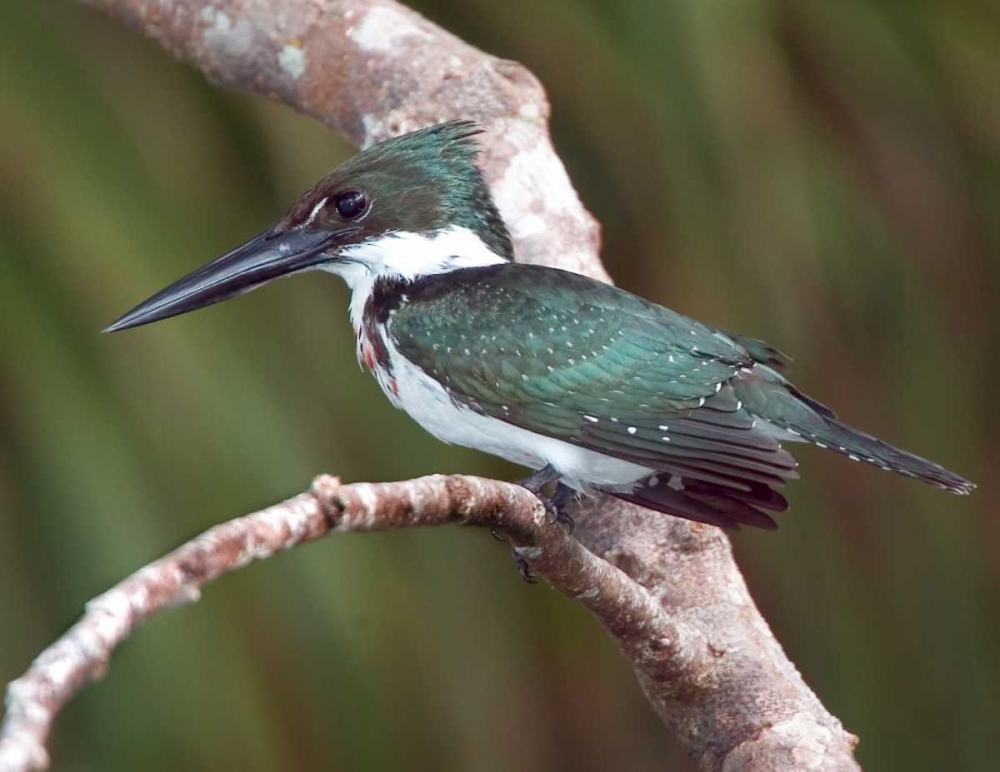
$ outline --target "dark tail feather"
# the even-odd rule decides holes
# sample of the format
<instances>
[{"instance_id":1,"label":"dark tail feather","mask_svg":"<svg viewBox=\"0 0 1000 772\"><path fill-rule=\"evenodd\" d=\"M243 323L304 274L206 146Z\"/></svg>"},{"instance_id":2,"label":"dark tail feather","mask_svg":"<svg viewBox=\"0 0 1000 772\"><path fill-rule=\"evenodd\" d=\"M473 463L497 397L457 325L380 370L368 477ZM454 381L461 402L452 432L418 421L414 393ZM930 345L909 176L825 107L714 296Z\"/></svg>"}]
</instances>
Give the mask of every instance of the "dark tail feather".
<instances>
[{"instance_id":1,"label":"dark tail feather","mask_svg":"<svg viewBox=\"0 0 1000 772\"><path fill-rule=\"evenodd\" d=\"M775 373L760 372L756 367L752 372L741 372L734 389L751 414L817 445L840 453L856 461L864 461L882 468L930 484L957 494L968 495L976 485L930 461L894 447L879 439L841 423L831 409L803 394Z\"/></svg>"},{"instance_id":2,"label":"dark tail feather","mask_svg":"<svg viewBox=\"0 0 1000 772\"><path fill-rule=\"evenodd\" d=\"M844 424L834 419L826 418L822 427L788 427L816 445L843 454L856 461L864 461L888 471L900 474L960 495L968 495L976 486L971 482L928 460L897 448L879 439Z\"/></svg>"},{"instance_id":3,"label":"dark tail feather","mask_svg":"<svg viewBox=\"0 0 1000 772\"><path fill-rule=\"evenodd\" d=\"M775 521L756 507L760 506L781 510L787 508L787 504L781 495L767 489L751 504L745 499L752 498L751 494L735 492L720 486L684 479L684 489L674 489L663 478L654 475L638 484L634 489L626 491L610 490L606 492L620 499L667 514L732 530L739 530L741 524L772 530L777 528Z\"/></svg>"}]
</instances>

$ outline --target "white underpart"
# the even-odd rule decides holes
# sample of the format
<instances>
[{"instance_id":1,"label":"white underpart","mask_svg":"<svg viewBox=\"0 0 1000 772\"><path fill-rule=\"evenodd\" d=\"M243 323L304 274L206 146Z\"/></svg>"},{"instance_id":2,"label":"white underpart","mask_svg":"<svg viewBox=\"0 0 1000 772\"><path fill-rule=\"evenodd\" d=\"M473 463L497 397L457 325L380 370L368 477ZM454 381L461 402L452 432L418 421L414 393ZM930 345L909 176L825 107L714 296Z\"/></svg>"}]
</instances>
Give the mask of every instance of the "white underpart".
<instances>
[{"instance_id":1,"label":"white underpart","mask_svg":"<svg viewBox=\"0 0 1000 772\"><path fill-rule=\"evenodd\" d=\"M578 490L587 490L589 486L626 486L653 474L653 470L529 431L456 404L440 384L402 356L392 345L390 336L383 336L390 354L391 367L396 386L396 394L382 385L391 401L406 412L425 429L442 441L476 449L533 469L540 469L549 463L561 474L563 482Z\"/></svg>"},{"instance_id":2,"label":"white underpart","mask_svg":"<svg viewBox=\"0 0 1000 772\"><path fill-rule=\"evenodd\" d=\"M564 482L582 491L590 485L625 486L649 476L653 470L547 437L482 414L456 403L442 385L400 354L383 327L378 332L389 355L392 384L386 372L375 373L383 390L395 406L405 411L425 429L442 441L480 450L533 469L540 469L549 463L559 471ZM378 279L396 277L410 280L463 268L501 264L505 260L492 252L478 236L466 228L453 226L430 235L395 233L348 248L340 254L345 261L326 264L324 269L343 277L352 291L350 316L361 347L364 343L362 326L364 309Z\"/></svg>"}]
</instances>

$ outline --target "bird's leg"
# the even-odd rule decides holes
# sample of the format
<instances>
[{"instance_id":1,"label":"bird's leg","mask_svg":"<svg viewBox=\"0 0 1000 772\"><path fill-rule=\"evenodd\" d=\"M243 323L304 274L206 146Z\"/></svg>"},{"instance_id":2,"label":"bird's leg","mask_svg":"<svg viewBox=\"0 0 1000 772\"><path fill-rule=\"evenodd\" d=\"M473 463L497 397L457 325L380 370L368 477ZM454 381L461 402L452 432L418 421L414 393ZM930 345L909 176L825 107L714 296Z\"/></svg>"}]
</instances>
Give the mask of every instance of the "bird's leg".
<instances>
[{"instance_id":1,"label":"bird's leg","mask_svg":"<svg viewBox=\"0 0 1000 772\"><path fill-rule=\"evenodd\" d=\"M564 487L558 484L552 498L544 494L544 489L559 480L560 474L553 466L548 465L516 483L528 490L542 502L545 509L552 519L553 523L559 522L566 523L566 519L560 513L555 499L560 496L560 489ZM528 563L517 551L516 547L511 547L511 554L517 568L523 580L529 583L533 583L537 580ZM501 540L506 540L494 530L492 535ZM566 501L564 496L560 501ZM570 527L573 521L569 519Z\"/></svg>"},{"instance_id":2,"label":"bird's leg","mask_svg":"<svg viewBox=\"0 0 1000 772\"><path fill-rule=\"evenodd\" d=\"M563 511L566 505L574 495L575 491L559 481L561 474L551 465L547 465L528 477L519 481L518 484L530 491L541 500L553 524L558 523L564 525L571 534L575 526L573 519ZM544 493L544 488L553 483L557 483L555 489L550 497Z\"/></svg>"},{"instance_id":3,"label":"bird's leg","mask_svg":"<svg viewBox=\"0 0 1000 772\"><path fill-rule=\"evenodd\" d=\"M527 477L517 481L517 484L525 488L543 500L546 498L541 494L545 487L559 480L560 476L559 472L551 464L547 464L541 469L536 471Z\"/></svg>"}]
</instances>

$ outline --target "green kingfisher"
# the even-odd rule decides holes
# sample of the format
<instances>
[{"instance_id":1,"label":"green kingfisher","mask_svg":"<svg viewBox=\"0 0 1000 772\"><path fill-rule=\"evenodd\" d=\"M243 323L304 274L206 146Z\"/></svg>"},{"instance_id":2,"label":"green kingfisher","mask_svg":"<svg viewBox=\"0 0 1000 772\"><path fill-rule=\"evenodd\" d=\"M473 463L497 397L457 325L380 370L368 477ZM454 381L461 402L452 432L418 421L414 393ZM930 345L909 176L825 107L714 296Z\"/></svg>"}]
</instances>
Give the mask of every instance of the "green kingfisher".
<instances>
[{"instance_id":1,"label":"green kingfisher","mask_svg":"<svg viewBox=\"0 0 1000 772\"><path fill-rule=\"evenodd\" d=\"M606 493L665 513L726 528L744 525L775 528L771 513L788 508L780 488L797 474L797 464L782 443L807 442L959 494L969 494L973 484L939 466L841 423L831 409L802 393L782 375L789 359L766 343L702 323L597 280L555 268L513 263L513 243L476 162L478 126L470 121L440 124L377 144L350 158L305 193L275 225L150 297L109 326L106 332L131 328L220 302L281 276L318 269L342 276L351 289L350 313L360 361L370 369L388 398L438 439L484 451L536 471L527 482L535 493L556 482L562 490Z\"/></svg>"}]
</instances>

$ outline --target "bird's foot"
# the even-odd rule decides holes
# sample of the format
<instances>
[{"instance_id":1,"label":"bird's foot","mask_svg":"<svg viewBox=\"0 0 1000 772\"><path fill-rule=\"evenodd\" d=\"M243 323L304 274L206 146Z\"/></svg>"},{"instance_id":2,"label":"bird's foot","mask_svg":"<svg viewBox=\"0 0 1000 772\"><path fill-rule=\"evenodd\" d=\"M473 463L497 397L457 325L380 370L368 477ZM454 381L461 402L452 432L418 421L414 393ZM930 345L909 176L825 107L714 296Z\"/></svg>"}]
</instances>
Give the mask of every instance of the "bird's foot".
<instances>
[{"instance_id":1,"label":"bird's foot","mask_svg":"<svg viewBox=\"0 0 1000 772\"><path fill-rule=\"evenodd\" d=\"M564 510L566 504L573 498L574 490L558 482L560 475L550 464L526 478L520 480L516 483L528 490L540 500L550 518L550 524L562 524L571 534L575 526L573 519ZM529 583L537 583L537 576L531 569L529 563L515 547L511 545L511 555L522 579ZM492 535L500 541L507 541L505 537L495 530L491 530ZM551 496L547 495L543 490L554 483L557 484Z\"/></svg>"},{"instance_id":2,"label":"bird's foot","mask_svg":"<svg viewBox=\"0 0 1000 772\"><path fill-rule=\"evenodd\" d=\"M564 526L569 534L572 534L575 528L575 521L568 513L568 504L576 497L576 491L568 486L560 482L548 502L555 511L555 516L554 523L558 523Z\"/></svg>"},{"instance_id":3,"label":"bird's foot","mask_svg":"<svg viewBox=\"0 0 1000 772\"><path fill-rule=\"evenodd\" d=\"M559 472L550 464L547 465L515 483L525 488L537 496L549 485L558 481L560 477Z\"/></svg>"},{"instance_id":4,"label":"bird's foot","mask_svg":"<svg viewBox=\"0 0 1000 772\"><path fill-rule=\"evenodd\" d=\"M566 511L565 507L573 497L574 493L573 489L559 482L559 473L551 466L546 466L516 483L530 491L540 500L550 518L550 524L560 523L571 534L576 524ZM525 557L513 545L509 550L520 577L530 584L534 584L538 579ZM506 537L492 528L490 532L497 541L507 541ZM550 497L545 492L545 488L555 482L557 486Z\"/></svg>"},{"instance_id":5,"label":"bird's foot","mask_svg":"<svg viewBox=\"0 0 1000 772\"><path fill-rule=\"evenodd\" d=\"M571 534L575 526L573 519L564 510L566 505L573 496L573 490L559 482L560 474L552 465L547 465L528 477L518 481L517 484L527 489L541 501L550 519L551 524L561 523ZM545 488L554 483L556 486L551 496L545 494Z\"/></svg>"}]
</instances>

